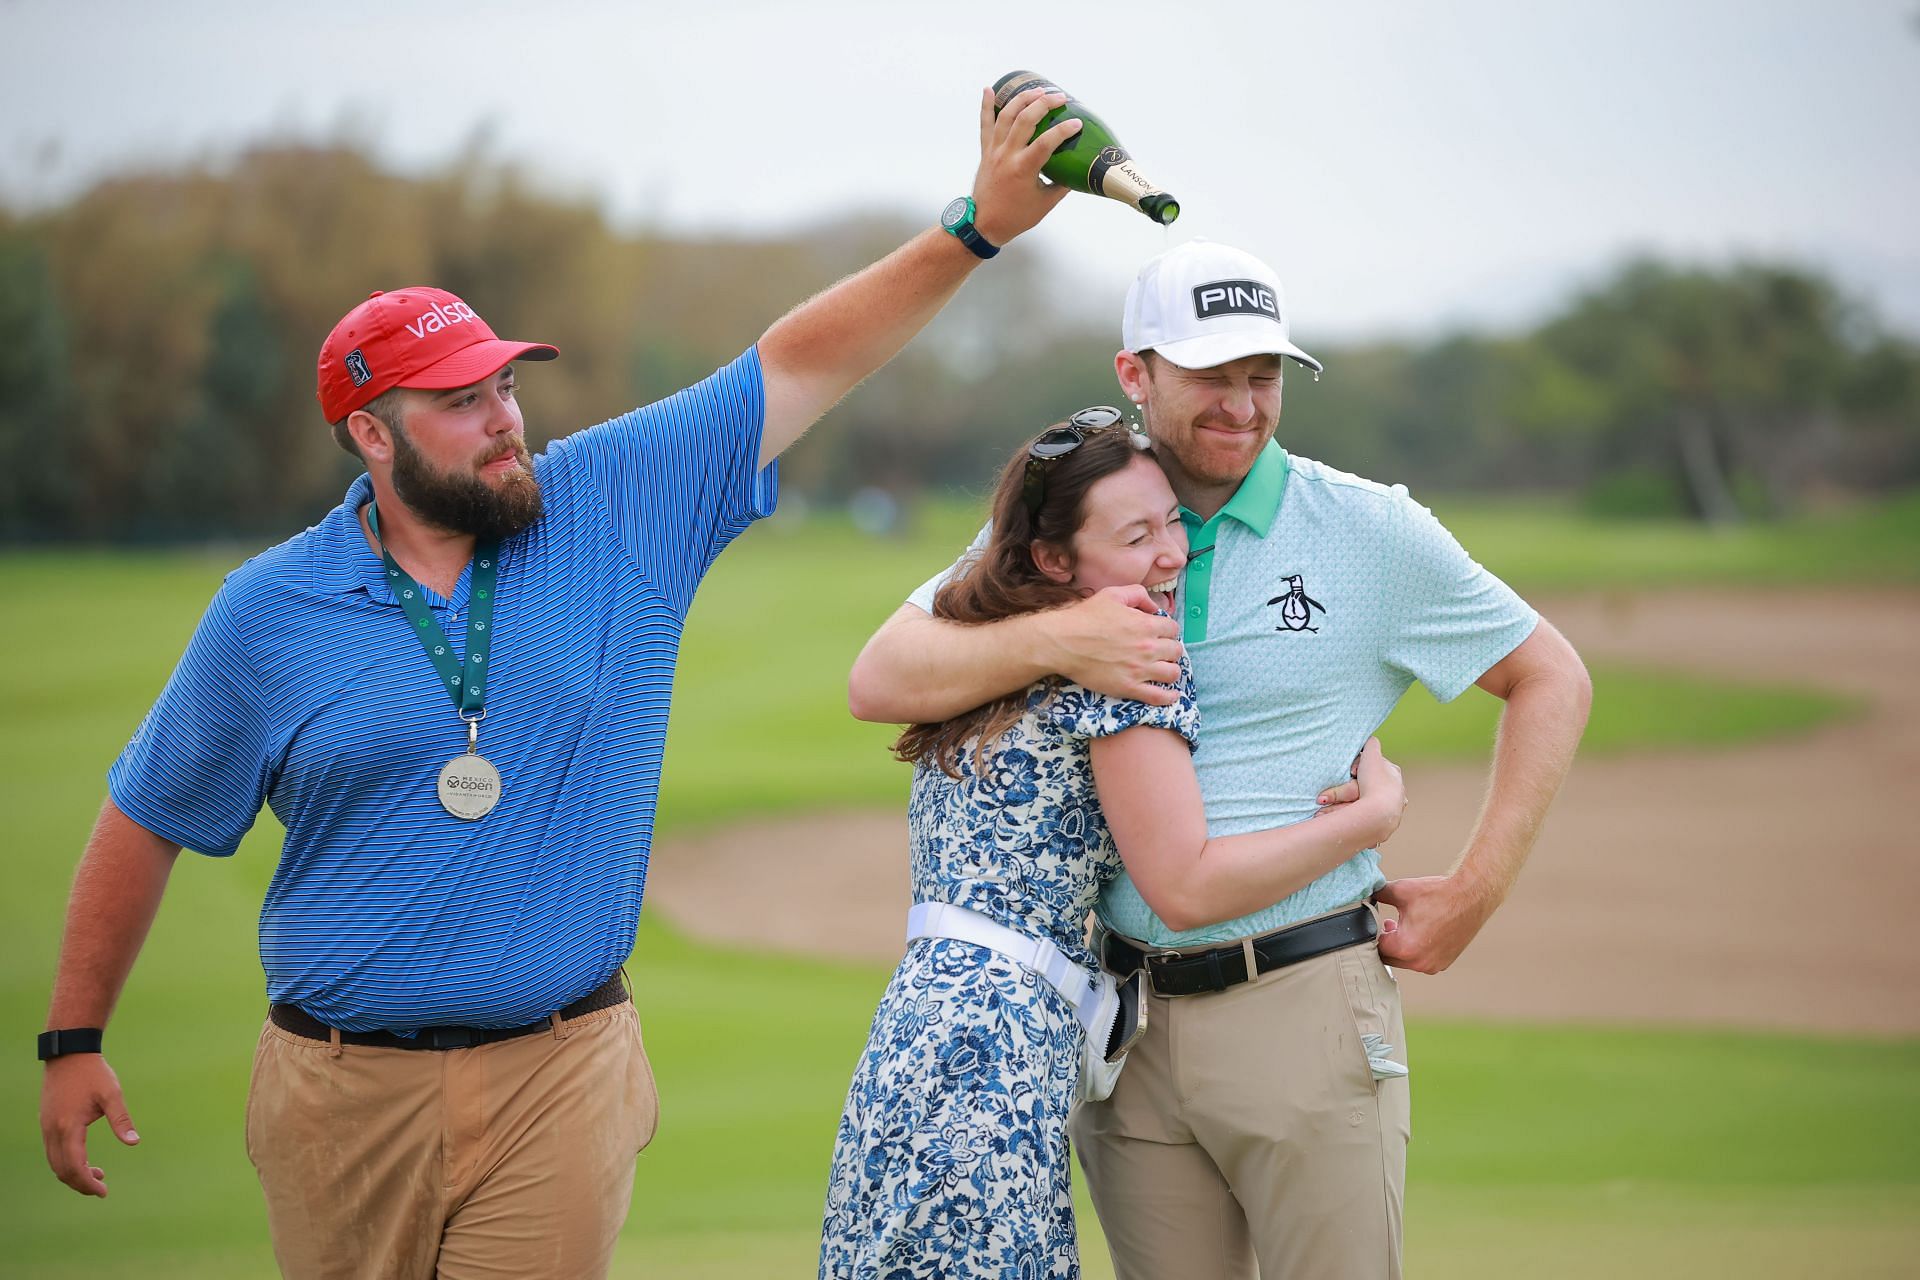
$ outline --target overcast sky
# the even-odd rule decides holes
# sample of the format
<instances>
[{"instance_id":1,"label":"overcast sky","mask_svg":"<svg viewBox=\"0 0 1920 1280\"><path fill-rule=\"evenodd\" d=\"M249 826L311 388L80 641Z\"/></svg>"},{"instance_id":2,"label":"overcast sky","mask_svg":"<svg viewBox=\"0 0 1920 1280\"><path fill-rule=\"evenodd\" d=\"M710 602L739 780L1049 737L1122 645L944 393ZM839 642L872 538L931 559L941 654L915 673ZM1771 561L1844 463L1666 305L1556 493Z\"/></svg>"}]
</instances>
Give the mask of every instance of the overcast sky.
<instances>
[{"instance_id":1,"label":"overcast sky","mask_svg":"<svg viewBox=\"0 0 1920 1280\"><path fill-rule=\"evenodd\" d=\"M1114 315L1135 265L1167 244L1202 234L1259 252L1282 272L1302 343L1525 322L1632 250L1719 261L1736 254L1788 257L1828 268L1907 329L1920 334L1920 0L1267 0L1263 3L926 5L837 0L796 3L387 2L356 6L210 0L161 5L82 0L0 0L0 194L16 205L57 201L112 168L223 154L261 136L362 137L398 167L443 161L479 132L562 191L593 195L622 223L737 231L786 229L855 209L928 218L971 183L978 88L1016 66L1043 71L1098 111L1184 212L1168 232L1113 202L1075 197L1017 249L1057 263L1066 288L1096 314Z\"/></svg>"}]
</instances>

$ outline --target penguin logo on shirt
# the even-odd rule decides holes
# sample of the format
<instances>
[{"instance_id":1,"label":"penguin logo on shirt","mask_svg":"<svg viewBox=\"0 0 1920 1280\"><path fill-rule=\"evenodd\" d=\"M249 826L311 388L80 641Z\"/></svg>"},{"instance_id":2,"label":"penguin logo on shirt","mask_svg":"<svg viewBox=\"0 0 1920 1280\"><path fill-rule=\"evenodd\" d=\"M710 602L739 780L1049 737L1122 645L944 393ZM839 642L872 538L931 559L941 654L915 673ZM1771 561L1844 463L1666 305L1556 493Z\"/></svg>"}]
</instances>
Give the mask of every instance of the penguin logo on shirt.
<instances>
[{"instance_id":1,"label":"penguin logo on shirt","mask_svg":"<svg viewBox=\"0 0 1920 1280\"><path fill-rule=\"evenodd\" d=\"M1291 575L1284 580L1289 590L1269 600L1267 606L1279 605L1281 609L1281 626L1275 627L1277 631L1305 631L1318 633L1319 628L1309 625L1314 608L1326 613L1325 606L1305 593L1302 575Z\"/></svg>"}]
</instances>

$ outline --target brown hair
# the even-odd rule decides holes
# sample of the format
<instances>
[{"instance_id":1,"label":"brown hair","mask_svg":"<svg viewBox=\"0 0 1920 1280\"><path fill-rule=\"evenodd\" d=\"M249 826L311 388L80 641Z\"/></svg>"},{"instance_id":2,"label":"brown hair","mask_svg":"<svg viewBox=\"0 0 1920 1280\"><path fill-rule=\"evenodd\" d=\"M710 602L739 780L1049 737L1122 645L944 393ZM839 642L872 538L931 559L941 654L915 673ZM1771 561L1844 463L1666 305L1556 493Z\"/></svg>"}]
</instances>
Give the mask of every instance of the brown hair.
<instances>
[{"instance_id":1,"label":"brown hair","mask_svg":"<svg viewBox=\"0 0 1920 1280\"><path fill-rule=\"evenodd\" d=\"M361 406L388 427L390 431L401 433L404 416L404 388L394 387ZM347 428L347 416L331 424L334 441L345 451L364 462L364 457Z\"/></svg>"},{"instance_id":2,"label":"brown hair","mask_svg":"<svg viewBox=\"0 0 1920 1280\"><path fill-rule=\"evenodd\" d=\"M1065 455L1035 464L1044 468L1044 495L1038 510L1029 514L1024 498L1030 442L1023 443L1003 467L992 495L990 540L979 555L965 559L934 597L933 617L974 626L1068 604L1080 598L1077 589L1045 577L1034 562L1031 547L1040 542L1071 555L1072 537L1085 520L1086 495L1096 481L1126 468L1135 456L1154 456L1134 442L1125 423L1087 431L1084 442ZM976 762L982 758L986 747L1016 724L1026 709L1027 690L1021 689L943 722L908 726L893 745L894 756L909 763L928 762L957 777L962 746L972 740Z\"/></svg>"}]
</instances>

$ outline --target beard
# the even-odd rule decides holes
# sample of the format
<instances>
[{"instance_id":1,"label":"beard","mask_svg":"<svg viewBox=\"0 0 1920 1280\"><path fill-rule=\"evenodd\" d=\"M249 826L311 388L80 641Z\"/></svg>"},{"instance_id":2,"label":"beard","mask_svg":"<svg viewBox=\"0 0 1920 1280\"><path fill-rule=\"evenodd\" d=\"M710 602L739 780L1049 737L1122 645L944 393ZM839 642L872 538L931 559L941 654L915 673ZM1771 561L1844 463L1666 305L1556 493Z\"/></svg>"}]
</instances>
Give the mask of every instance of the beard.
<instances>
[{"instance_id":1,"label":"beard","mask_svg":"<svg viewBox=\"0 0 1920 1280\"><path fill-rule=\"evenodd\" d=\"M532 525L544 512L539 484L533 473L530 455L523 442L514 439L508 448L496 448L474 462L477 468L508 454L516 456L522 469L491 485L476 474L440 471L432 467L398 428L394 433L395 456L391 476L396 495L423 521L449 531L471 535L483 541L501 540Z\"/></svg>"},{"instance_id":2,"label":"beard","mask_svg":"<svg viewBox=\"0 0 1920 1280\"><path fill-rule=\"evenodd\" d=\"M1183 418L1175 420L1155 414L1150 401L1144 416L1146 428L1163 469L1175 480L1176 493L1181 492L1180 479L1205 486L1239 486L1278 427L1277 421L1248 429L1240 444L1225 438L1211 438L1200 431L1204 423Z\"/></svg>"},{"instance_id":3,"label":"beard","mask_svg":"<svg viewBox=\"0 0 1920 1280\"><path fill-rule=\"evenodd\" d=\"M1243 482L1265 445L1276 435L1280 417L1280 403L1276 401L1271 416L1248 426L1247 438L1240 442L1201 431L1204 425L1232 429L1233 424L1216 419L1211 413L1189 418L1184 410L1175 410L1179 397L1175 394L1148 395L1142 409L1145 428L1156 449L1156 455L1182 500L1200 495L1189 491L1189 486L1233 489ZM1157 391L1161 386L1161 376L1150 362L1148 369L1149 386Z\"/></svg>"}]
</instances>

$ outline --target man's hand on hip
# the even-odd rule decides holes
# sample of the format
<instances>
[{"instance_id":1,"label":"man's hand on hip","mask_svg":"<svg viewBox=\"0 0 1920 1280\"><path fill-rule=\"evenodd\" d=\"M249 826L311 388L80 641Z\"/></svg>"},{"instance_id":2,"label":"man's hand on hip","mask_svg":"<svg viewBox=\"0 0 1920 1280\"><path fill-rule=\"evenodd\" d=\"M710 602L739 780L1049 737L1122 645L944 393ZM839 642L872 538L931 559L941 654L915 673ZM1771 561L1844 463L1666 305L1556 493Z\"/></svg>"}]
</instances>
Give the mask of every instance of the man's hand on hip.
<instances>
[{"instance_id":1,"label":"man's hand on hip","mask_svg":"<svg viewBox=\"0 0 1920 1280\"><path fill-rule=\"evenodd\" d=\"M47 1161L58 1179L79 1193L104 1198L108 1193L103 1169L89 1163L86 1148L87 1130L93 1121L105 1116L116 1137L126 1146L136 1145L140 1140L125 1105L117 1077L102 1055L87 1053L55 1058L47 1063L42 1087L40 1119Z\"/></svg>"},{"instance_id":2,"label":"man's hand on hip","mask_svg":"<svg viewBox=\"0 0 1920 1280\"><path fill-rule=\"evenodd\" d=\"M1375 894L1375 901L1396 908L1397 922L1379 937L1380 958L1391 966L1431 974L1441 973L1456 961L1477 934L1496 907L1452 876L1429 876L1392 880Z\"/></svg>"},{"instance_id":3,"label":"man's hand on hip","mask_svg":"<svg viewBox=\"0 0 1920 1280\"><path fill-rule=\"evenodd\" d=\"M1577 653L1552 624L1541 618L1526 639L1475 683L1503 701L1491 781L1483 808L1458 864L1448 875L1394 880L1378 892L1376 899L1399 910L1397 929L1381 938L1380 955L1388 964L1427 973L1441 973L1456 961L1510 891L1537 837L1547 811L1569 769L1591 706L1591 681Z\"/></svg>"},{"instance_id":4,"label":"man's hand on hip","mask_svg":"<svg viewBox=\"0 0 1920 1280\"><path fill-rule=\"evenodd\" d=\"M1144 586L1132 585L1104 588L1084 600L1038 616L1052 654L1050 668L1086 687L1109 695L1160 705L1175 703L1182 648L1178 623L1160 613Z\"/></svg>"}]
</instances>

